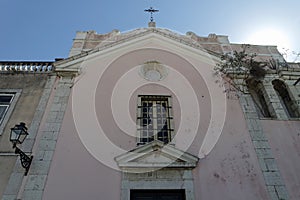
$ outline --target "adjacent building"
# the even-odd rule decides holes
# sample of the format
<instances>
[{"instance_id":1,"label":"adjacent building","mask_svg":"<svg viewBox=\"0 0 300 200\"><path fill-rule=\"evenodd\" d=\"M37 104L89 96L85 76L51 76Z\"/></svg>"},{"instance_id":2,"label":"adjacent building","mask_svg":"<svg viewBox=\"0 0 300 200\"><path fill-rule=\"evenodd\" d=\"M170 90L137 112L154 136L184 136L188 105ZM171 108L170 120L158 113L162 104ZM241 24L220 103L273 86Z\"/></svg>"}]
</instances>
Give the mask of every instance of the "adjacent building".
<instances>
[{"instance_id":1,"label":"adjacent building","mask_svg":"<svg viewBox=\"0 0 300 200\"><path fill-rule=\"evenodd\" d=\"M94 31L77 32L68 58L56 60L52 62L0 62L0 196L5 200L20 199L24 200L97 199L113 200L117 199L128 200L161 200L165 199L180 200L259 199L263 200L300 199L300 125L299 121L300 83L300 64L286 62L275 46L244 45L230 43L227 36L211 34L207 37L202 37L192 32L182 35L166 29L156 27L154 22L150 22L149 27L123 32L117 30L104 34L99 34ZM255 60L263 64L266 73L263 78L257 78L242 74L238 71L230 71L226 77L216 73L216 66L221 62L221 55L244 51L250 54L256 53ZM24 169L9 140L10 128L21 122L26 123L29 134L23 144L19 146L25 153L33 158L28 174L24 176Z\"/></svg>"}]
</instances>

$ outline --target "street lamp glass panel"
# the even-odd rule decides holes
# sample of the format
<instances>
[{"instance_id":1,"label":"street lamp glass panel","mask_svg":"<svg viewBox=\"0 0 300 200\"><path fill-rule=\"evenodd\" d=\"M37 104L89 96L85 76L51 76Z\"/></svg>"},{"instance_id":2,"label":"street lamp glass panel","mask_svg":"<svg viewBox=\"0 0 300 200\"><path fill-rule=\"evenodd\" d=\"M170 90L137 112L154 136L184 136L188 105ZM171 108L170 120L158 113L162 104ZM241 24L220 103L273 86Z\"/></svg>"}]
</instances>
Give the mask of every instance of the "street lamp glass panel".
<instances>
[{"instance_id":1,"label":"street lamp glass panel","mask_svg":"<svg viewBox=\"0 0 300 200\"><path fill-rule=\"evenodd\" d=\"M28 134L27 129L25 125L25 123L20 123L19 125L15 125L15 127L11 128L11 130L10 141L14 144L22 144L23 142L26 138Z\"/></svg>"}]
</instances>

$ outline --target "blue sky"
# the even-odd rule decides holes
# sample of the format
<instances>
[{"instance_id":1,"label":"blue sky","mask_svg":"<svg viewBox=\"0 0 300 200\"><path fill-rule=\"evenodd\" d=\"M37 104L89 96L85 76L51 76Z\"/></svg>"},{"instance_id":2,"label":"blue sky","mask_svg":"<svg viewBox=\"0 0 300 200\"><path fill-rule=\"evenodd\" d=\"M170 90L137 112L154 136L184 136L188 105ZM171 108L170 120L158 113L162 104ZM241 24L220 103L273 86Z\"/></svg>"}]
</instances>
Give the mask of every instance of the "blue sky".
<instances>
[{"instance_id":1,"label":"blue sky","mask_svg":"<svg viewBox=\"0 0 300 200\"><path fill-rule=\"evenodd\" d=\"M184 34L188 31L192 31L201 36L207 36L210 32L222 35L228 35L231 42L238 43L271 44L278 45L281 52L283 47L290 51L300 52L300 17L299 13L300 5L300 0L254 0L250 1L236 0L213 0L209 1L191 0L182 1L176 0L112 0L108 1L100 0L53 0L49 1L35 0L0 0L1 15L0 20L0 60L50 60L67 57L76 31L94 30L99 33L107 33L114 29L118 29L122 32L142 27L146 27L150 16L142 10L152 6L161 11L154 15L157 27L166 28Z\"/></svg>"}]
</instances>

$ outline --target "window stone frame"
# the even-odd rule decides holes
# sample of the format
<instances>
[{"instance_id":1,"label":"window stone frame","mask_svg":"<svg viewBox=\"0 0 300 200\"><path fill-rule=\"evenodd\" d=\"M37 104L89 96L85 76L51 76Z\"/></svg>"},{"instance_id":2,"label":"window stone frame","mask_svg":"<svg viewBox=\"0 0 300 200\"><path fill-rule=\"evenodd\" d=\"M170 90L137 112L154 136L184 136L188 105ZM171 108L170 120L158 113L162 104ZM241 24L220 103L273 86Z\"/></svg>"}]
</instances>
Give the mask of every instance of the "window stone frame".
<instances>
[{"instance_id":1,"label":"window stone frame","mask_svg":"<svg viewBox=\"0 0 300 200\"><path fill-rule=\"evenodd\" d=\"M0 124L0 136L2 135L5 128L11 116L19 98L22 92L22 89L0 89L0 94L11 94L13 93L14 95L13 99L8 108L7 112L6 112L4 117L1 123Z\"/></svg>"}]
</instances>

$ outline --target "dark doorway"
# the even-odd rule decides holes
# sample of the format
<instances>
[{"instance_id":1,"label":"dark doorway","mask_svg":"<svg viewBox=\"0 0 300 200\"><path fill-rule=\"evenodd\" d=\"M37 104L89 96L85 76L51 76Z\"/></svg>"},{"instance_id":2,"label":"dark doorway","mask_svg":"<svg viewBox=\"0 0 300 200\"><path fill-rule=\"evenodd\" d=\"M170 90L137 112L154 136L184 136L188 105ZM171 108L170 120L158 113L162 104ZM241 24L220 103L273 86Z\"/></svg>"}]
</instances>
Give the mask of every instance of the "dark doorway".
<instances>
[{"instance_id":1,"label":"dark doorway","mask_svg":"<svg viewBox=\"0 0 300 200\"><path fill-rule=\"evenodd\" d=\"M185 200L185 190L181 189L183 190L131 190L130 193L130 200Z\"/></svg>"}]
</instances>

